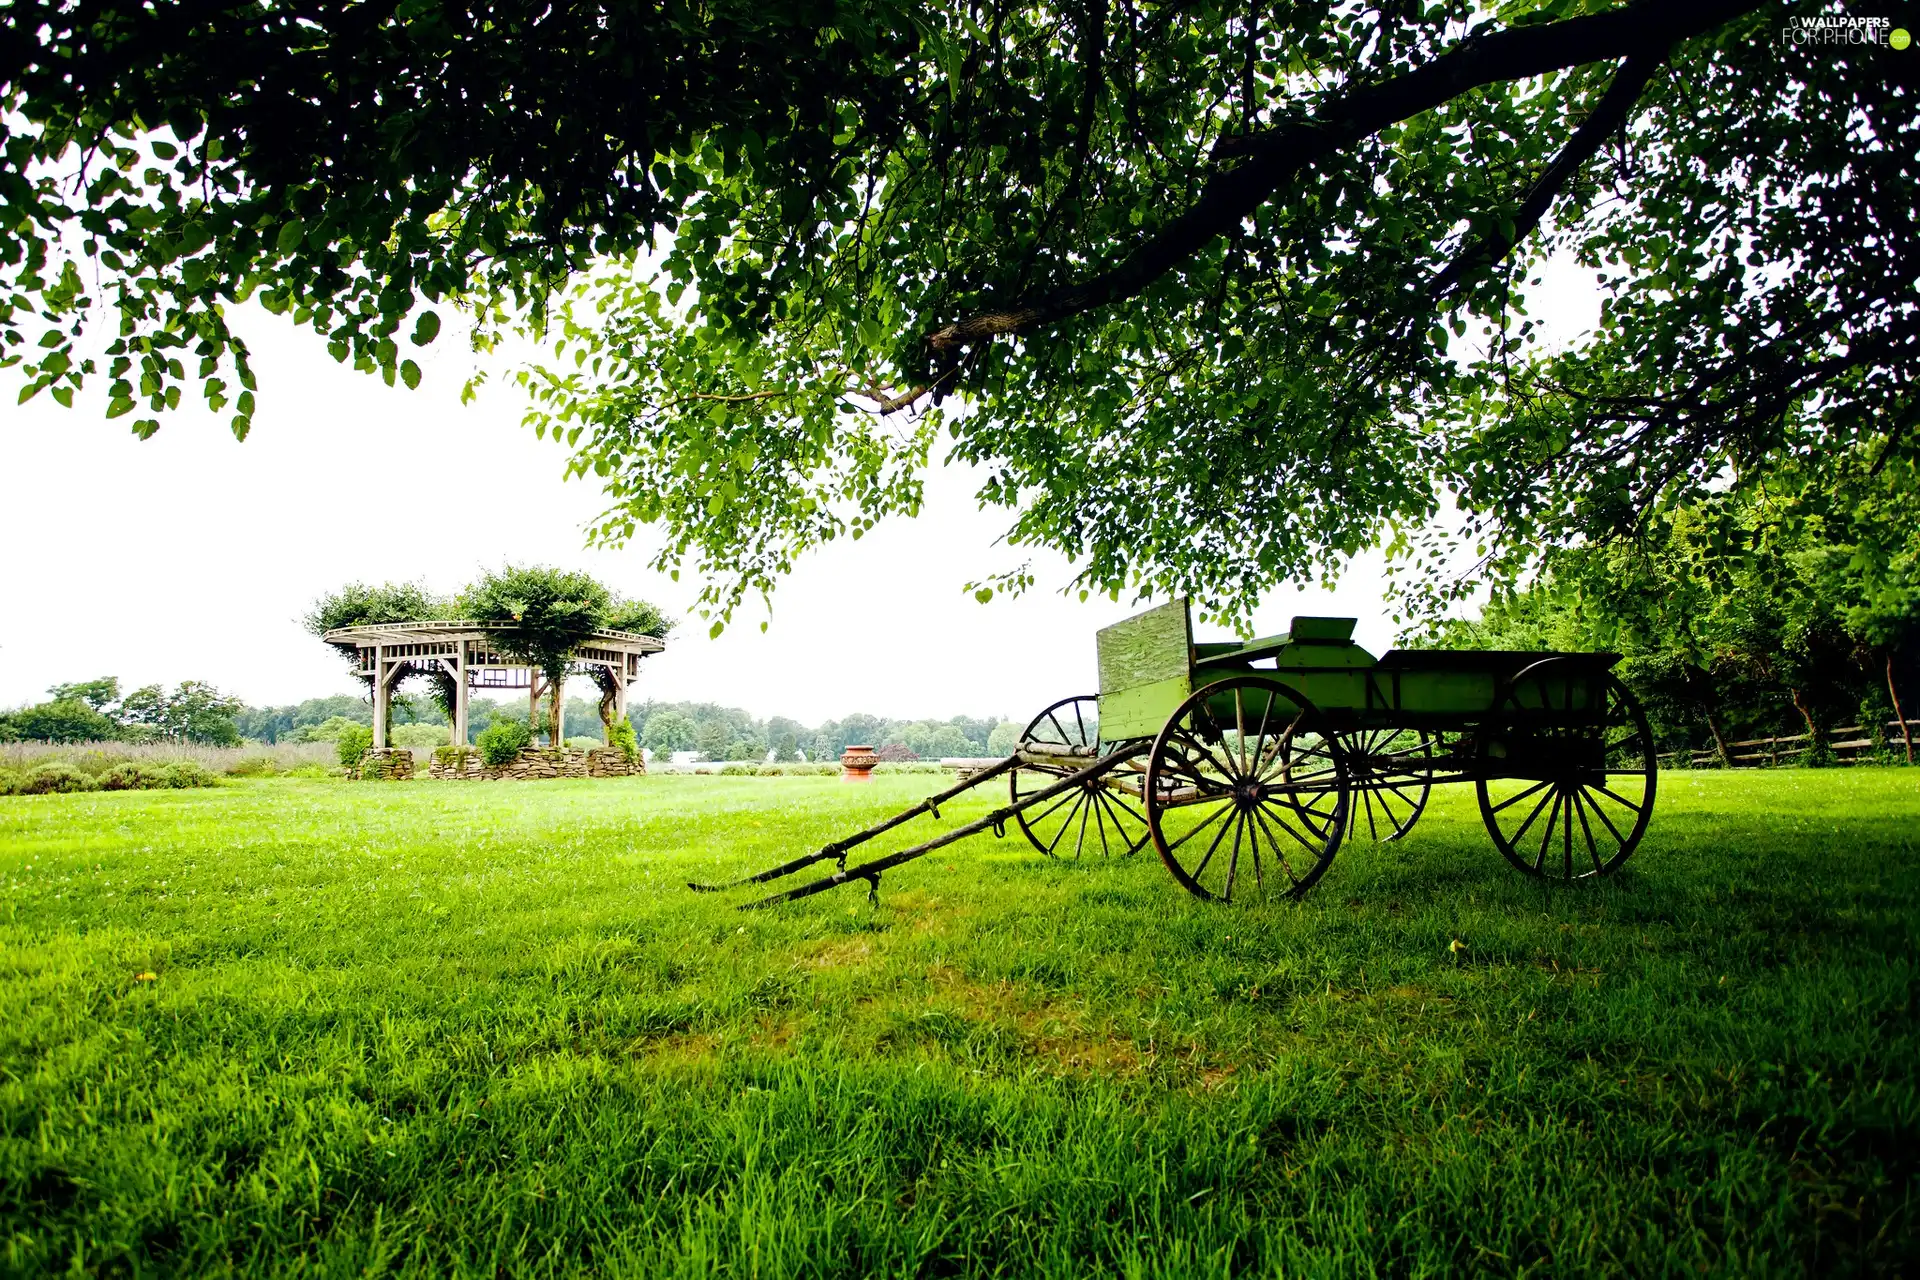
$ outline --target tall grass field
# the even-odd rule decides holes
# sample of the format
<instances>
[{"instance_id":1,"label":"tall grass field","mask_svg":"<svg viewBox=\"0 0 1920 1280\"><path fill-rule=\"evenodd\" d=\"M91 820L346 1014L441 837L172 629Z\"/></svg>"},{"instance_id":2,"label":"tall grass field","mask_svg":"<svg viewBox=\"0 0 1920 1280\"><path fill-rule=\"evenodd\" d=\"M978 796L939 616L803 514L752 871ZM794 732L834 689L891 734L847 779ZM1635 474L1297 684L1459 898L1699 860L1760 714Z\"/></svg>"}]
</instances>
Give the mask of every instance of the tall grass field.
<instances>
[{"instance_id":1,"label":"tall grass field","mask_svg":"<svg viewBox=\"0 0 1920 1280\"><path fill-rule=\"evenodd\" d=\"M686 891L686 880L730 878L818 846L942 786L940 778L669 777L521 784L244 779L210 789L0 798L0 1269L9 1274L647 1276L1920 1275L1920 771L1856 770L1665 774L1653 828L1633 861L1610 882L1556 889L1513 872L1485 838L1469 790L1444 791L1405 842L1350 845L1307 901L1228 909L1188 899L1152 855L1050 863L1017 839L974 838L888 875L875 908L858 885L764 912ZM897 833L897 847L982 815L997 791Z\"/></svg>"}]
</instances>

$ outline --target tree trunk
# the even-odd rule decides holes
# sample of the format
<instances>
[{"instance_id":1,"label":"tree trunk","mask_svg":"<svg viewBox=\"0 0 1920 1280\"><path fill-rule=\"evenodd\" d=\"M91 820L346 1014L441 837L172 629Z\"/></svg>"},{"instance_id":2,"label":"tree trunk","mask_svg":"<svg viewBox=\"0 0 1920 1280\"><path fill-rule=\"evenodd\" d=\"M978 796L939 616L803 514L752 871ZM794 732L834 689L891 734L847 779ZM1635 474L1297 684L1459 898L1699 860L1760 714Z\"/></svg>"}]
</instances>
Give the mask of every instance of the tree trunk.
<instances>
[{"instance_id":1,"label":"tree trunk","mask_svg":"<svg viewBox=\"0 0 1920 1280\"><path fill-rule=\"evenodd\" d=\"M1805 755L1810 763L1821 763L1825 757L1824 736L1801 697L1801 691L1789 685L1788 689L1796 710L1800 713L1807 728L1809 745Z\"/></svg>"},{"instance_id":2,"label":"tree trunk","mask_svg":"<svg viewBox=\"0 0 1920 1280\"><path fill-rule=\"evenodd\" d=\"M539 703L542 691L538 672L530 669L529 676L529 706L528 725L530 737L530 745L535 745L532 740L536 734L539 721Z\"/></svg>"},{"instance_id":3,"label":"tree trunk","mask_svg":"<svg viewBox=\"0 0 1920 1280\"><path fill-rule=\"evenodd\" d=\"M1716 750L1724 767L1729 768L1736 767L1732 752L1727 742L1717 714L1713 709L1707 708L1704 712L1704 717L1716 745Z\"/></svg>"},{"instance_id":4,"label":"tree trunk","mask_svg":"<svg viewBox=\"0 0 1920 1280\"><path fill-rule=\"evenodd\" d=\"M599 702L599 715L603 725L603 742L610 747L614 745L612 736L614 720L613 710L618 691L603 688Z\"/></svg>"},{"instance_id":5,"label":"tree trunk","mask_svg":"<svg viewBox=\"0 0 1920 1280\"><path fill-rule=\"evenodd\" d=\"M1885 672L1887 687L1894 711L1901 728L1907 763L1911 765L1915 762L1912 732L1903 711L1898 696L1894 676L1894 661L1892 651L1889 647L1886 658Z\"/></svg>"},{"instance_id":6,"label":"tree trunk","mask_svg":"<svg viewBox=\"0 0 1920 1280\"><path fill-rule=\"evenodd\" d=\"M1710 673L1697 664L1689 663L1687 669L1687 680L1712 736L1723 767L1734 768L1735 763L1717 714L1717 692Z\"/></svg>"},{"instance_id":7,"label":"tree trunk","mask_svg":"<svg viewBox=\"0 0 1920 1280\"><path fill-rule=\"evenodd\" d=\"M550 679L551 691L549 709L549 726L550 746L557 748L564 746L562 696L564 688L564 679Z\"/></svg>"}]
</instances>

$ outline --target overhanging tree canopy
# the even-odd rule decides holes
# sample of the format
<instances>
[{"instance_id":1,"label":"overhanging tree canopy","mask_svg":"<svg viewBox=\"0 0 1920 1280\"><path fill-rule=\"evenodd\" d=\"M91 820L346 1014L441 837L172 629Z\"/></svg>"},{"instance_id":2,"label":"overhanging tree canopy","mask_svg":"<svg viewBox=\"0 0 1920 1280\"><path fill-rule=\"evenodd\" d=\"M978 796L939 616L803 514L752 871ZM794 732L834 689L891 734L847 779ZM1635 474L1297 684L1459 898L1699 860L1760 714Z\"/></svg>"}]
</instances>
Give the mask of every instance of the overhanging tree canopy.
<instances>
[{"instance_id":1,"label":"overhanging tree canopy","mask_svg":"<svg viewBox=\"0 0 1920 1280\"><path fill-rule=\"evenodd\" d=\"M42 127L26 158L141 111L206 139L154 182L180 195L155 229L121 230L151 253L123 277L206 308L255 288L370 367L396 368L399 316L442 288L484 301L534 295L595 254L611 262L555 319L563 361L532 376L539 426L559 432L615 498L600 537L663 523L668 564L691 560L710 575L709 605L767 588L799 551L920 503L919 475L945 425L953 455L989 470L983 499L1013 508L1012 541L1065 551L1093 589L1187 590L1230 619L1275 581L1311 573L1397 529L1411 556L1444 488L1460 494L1496 568L1543 546L1634 532L1646 513L1717 478L1869 447L1903 452L1913 411L1915 59L1880 43L1785 45L1781 28L1839 7L1735 1L1358 7L1324 3L1121 6L1090 0L1060 7L827 5L794 19L724 11L627 66L611 42L576 34L655 21L618 5L513 15L552 38L497 41L450 6L320 12L296 31L254 7L219 8L239 44L291 72L287 117L351 124L297 132L286 165L268 160L280 83L171 44L161 65L111 34L118 9L13 11L98 55L69 77L45 52L10 100ZM1554 249L1600 270L1609 295L1599 330L1568 350L1542 351L1520 300L1529 269ZM40 187L41 227L102 215L120 187L55 208ZM73 378L59 332L35 378ZM756 41L777 48L745 74L725 58ZM564 77L643 93L580 93Z\"/></svg>"}]
</instances>

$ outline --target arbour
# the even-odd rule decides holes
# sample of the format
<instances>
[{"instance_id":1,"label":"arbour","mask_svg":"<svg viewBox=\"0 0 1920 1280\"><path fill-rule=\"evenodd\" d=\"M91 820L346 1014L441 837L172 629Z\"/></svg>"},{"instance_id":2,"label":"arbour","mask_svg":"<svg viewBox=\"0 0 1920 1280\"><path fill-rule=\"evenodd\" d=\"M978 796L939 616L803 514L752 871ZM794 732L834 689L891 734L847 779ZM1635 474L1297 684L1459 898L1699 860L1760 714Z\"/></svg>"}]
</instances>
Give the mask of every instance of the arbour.
<instances>
[{"instance_id":1,"label":"arbour","mask_svg":"<svg viewBox=\"0 0 1920 1280\"><path fill-rule=\"evenodd\" d=\"M424 676L448 681L452 694L450 738L458 744L466 741L469 691L528 688L530 724L535 721L542 696L558 701L560 686L549 672L515 654L511 642L513 623L464 620L368 623L326 631L321 639L354 655L354 673L369 683L374 698L373 747L386 748L388 715L392 693L408 678ZM559 655L568 672L592 676L602 689L602 718L609 745L613 745L613 725L624 718L628 686L640 673L640 660L666 647L660 638L636 633L595 628L584 642Z\"/></svg>"},{"instance_id":2,"label":"arbour","mask_svg":"<svg viewBox=\"0 0 1920 1280\"><path fill-rule=\"evenodd\" d=\"M351 584L318 600L304 620L307 630L346 655L355 675L367 683L374 702L374 747L385 748L394 692L409 679L425 677L449 720L452 741L465 743L470 689L529 689L529 727L537 722L540 699L548 696L550 735L557 746L563 739L562 691L569 674L588 674L600 689L600 716L606 743L616 745L616 724L624 719L627 689L645 655L661 651L672 624L649 602L620 598L587 574L543 567L512 565L486 572L454 598L440 597L419 583Z\"/></svg>"}]
</instances>

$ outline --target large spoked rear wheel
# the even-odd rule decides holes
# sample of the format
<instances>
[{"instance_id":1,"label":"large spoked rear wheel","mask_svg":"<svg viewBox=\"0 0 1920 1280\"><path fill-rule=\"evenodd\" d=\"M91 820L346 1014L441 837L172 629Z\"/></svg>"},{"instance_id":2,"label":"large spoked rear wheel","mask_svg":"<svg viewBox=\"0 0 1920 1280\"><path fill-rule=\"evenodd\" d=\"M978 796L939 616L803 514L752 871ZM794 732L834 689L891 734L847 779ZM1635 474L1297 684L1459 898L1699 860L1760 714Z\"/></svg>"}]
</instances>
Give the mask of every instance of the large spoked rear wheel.
<instances>
[{"instance_id":1,"label":"large spoked rear wheel","mask_svg":"<svg viewBox=\"0 0 1920 1280\"><path fill-rule=\"evenodd\" d=\"M1424 810L1431 791L1433 740L1427 732L1392 728L1363 729L1342 736L1356 793L1351 835L1383 843L1399 839L1410 831Z\"/></svg>"},{"instance_id":2,"label":"large spoked rear wheel","mask_svg":"<svg viewBox=\"0 0 1920 1280\"><path fill-rule=\"evenodd\" d=\"M1050 857L1078 858L1083 852L1096 851L1106 854L1131 854L1148 840L1141 790L1140 765L1124 764L1100 778L1082 784L1016 815L1015 823L1034 847ZM1010 797L1016 805L1114 750L1115 744L1101 745L1098 732L1098 698L1089 694L1061 700L1039 713L1022 734L1019 750L1050 757L1059 763L1023 763L1010 772Z\"/></svg>"},{"instance_id":3,"label":"large spoked rear wheel","mask_svg":"<svg viewBox=\"0 0 1920 1280\"><path fill-rule=\"evenodd\" d=\"M1268 678L1242 675L1203 688L1182 702L1153 743L1145 777L1148 825L1156 848L1178 882L1198 898L1223 901L1301 896L1323 875L1338 850L1347 825L1350 781L1344 750L1314 707L1300 693Z\"/></svg>"},{"instance_id":4,"label":"large spoked rear wheel","mask_svg":"<svg viewBox=\"0 0 1920 1280\"><path fill-rule=\"evenodd\" d=\"M1613 873L1636 850L1649 822L1656 794L1657 765L1654 741L1640 703L1615 675L1566 658L1549 658L1524 669L1509 684L1478 740L1478 799L1487 830L1502 854L1520 870L1545 879L1571 881Z\"/></svg>"}]
</instances>

